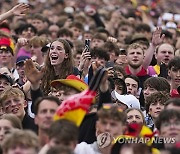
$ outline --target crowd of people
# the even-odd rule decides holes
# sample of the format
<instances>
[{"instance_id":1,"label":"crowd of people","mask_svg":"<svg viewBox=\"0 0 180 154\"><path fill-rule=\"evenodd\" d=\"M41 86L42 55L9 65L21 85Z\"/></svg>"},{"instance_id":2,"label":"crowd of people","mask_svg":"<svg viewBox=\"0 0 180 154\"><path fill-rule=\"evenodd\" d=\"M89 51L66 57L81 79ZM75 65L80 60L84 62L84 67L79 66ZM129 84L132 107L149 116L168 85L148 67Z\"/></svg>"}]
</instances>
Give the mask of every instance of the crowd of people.
<instances>
[{"instance_id":1,"label":"crowd of people","mask_svg":"<svg viewBox=\"0 0 180 154\"><path fill-rule=\"evenodd\" d=\"M176 0L53 0L0 0L0 7L0 153L7 154L130 154L157 154L161 153L174 154L180 154L180 2Z\"/></svg>"}]
</instances>

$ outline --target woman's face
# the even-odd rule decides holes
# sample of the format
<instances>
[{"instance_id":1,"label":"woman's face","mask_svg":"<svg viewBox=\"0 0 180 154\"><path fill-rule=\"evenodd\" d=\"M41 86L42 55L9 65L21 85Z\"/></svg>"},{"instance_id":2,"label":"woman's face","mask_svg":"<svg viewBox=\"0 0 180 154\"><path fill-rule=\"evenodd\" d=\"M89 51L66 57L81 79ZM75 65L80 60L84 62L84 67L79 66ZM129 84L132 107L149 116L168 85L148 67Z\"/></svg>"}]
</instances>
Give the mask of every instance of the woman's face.
<instances>
[{"instance_id":1,"label":"woman's face","mask_svg":"<svg viewBox=\"0 0 180 154\"><path fill-rule=\"evenodd\" d=\"M9 134L11 130L13 127L10 121L9 121L5 119L1 119L0 122L0 145L4 139L6 134Z\"/></svg>"},{"instance_id":2,"label":"woman's face","mask_svg":"<svg viewBox=\"0 0 180 154\"><path fill-rule=\"evenodd\" d=\"M128 112L127 115L127 121L130 125L130 123L134 123L143 124L143 118L140 112L136 110L132 110Z\"/></svg>"},{"instance_id":3,"label":"woman's face","mask_svg":"<svg viewBox=\"0 0 180 154\"><path fill-rule=\"evenodd\" d=\"M68 54L66 54L63 43L62 43L58 41L54 41L51 45L49 55L50 61L53 66L61 64L64 60L64 59L68 58Z\"/></svg>"}]
</instances>

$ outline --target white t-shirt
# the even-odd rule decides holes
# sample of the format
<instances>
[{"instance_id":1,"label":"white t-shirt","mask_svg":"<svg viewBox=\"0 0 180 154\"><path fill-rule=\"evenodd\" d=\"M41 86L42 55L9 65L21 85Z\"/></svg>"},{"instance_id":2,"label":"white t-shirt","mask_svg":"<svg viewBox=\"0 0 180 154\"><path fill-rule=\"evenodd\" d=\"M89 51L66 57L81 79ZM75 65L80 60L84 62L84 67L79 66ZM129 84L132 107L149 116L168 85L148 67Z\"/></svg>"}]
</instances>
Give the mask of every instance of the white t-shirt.
<instances>
[{"instance_id":1,"label":"white t-shirt","mask_svg":"<svg viewBox=\"0 0 180 154\"><path fill-rule=\"evenodd\" d=\"M76 154L101 154L97 145L97 142L95 142L92 144L87 144L86 142L82 142L78 144L77 145L74 151L75 153Z\"/></svg>"}]
</instances>

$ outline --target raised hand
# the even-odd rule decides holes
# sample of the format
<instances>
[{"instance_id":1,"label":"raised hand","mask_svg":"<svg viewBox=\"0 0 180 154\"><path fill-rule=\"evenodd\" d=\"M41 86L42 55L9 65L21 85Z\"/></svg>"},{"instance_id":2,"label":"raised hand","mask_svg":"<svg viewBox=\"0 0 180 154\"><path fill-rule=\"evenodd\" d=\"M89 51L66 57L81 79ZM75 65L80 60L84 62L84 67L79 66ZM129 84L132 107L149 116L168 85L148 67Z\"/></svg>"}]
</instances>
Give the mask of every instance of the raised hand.
<instances>
[{"instance_id":1,"label":"raised hand","mask_svg":"<svg viewBox=\"0 0 180 154\"><path fill-rule=\"evenodd\" d=\"M36 85L34 84L39 84L39 83L42 78L44 74L44 68L43 68L40 70L37 69L36 66L31 59L29 59L25 61L25 74L27 78L31 83L31 84Z\"/></svg>"},{"instance_id":2,"label":"raised hand","mask_svg":"<svg viewBox=\"0 0 180 154\"><path fill-rule=\"evenodd\" d=\"M29 43L28 39L24 38L19 38L17 42L17 46L20 47L28 45Z\"/></svg>"},{"instance_id":3,"label":"raised hand","mask_svg":"<svg viewBox=\"0 0 180 154\"><path fill-rule=\"evenodd\" d=\"M165 36L164 33L161 37L162 29L161 27L157 27L155 31L153 32L152 39L152 45L154 46L161 45L159 44L163 43L163 41Z\"/></svg>"},{"instance_id":4,"label":"raised hand","mask_svg":"<svg viewBox=\"0 0 180 154\"><path fill-rule=\"evenodd\" d=\"M117 39L113 37L108 37L107 40L107 42L117 43Z\"/></svg>"},{"instance_id":5,"label":"raised hand","mask_svg":"<svg viewBox=\"0 0 180 154\"><path fill-rule=\"evenodd\" d=\"M88 5L85 7L85 13L90 16L93 16L97 13L95 8L92 7Z\"/></svg>"},{"instance_id":6,"label":"raised hand","mask_svg":"<svg viewBox=\"0 0 180 154\"><path fill-rule=\"evenodd\" d=\"M106 71L102 79L100 84L100 88L101 92L106 92L109 88L109 83L108 78L113 77L114 77L114 72L113 67L108 67L110 68L106 68Z\"/></svg>"},{"instance_id":7,"label":"raised hand","mask_svg":"<svg viewBox=\"0 0 180 154\"><path fill-rule=\"evenodd\" d=\"M29 9L29 5L27 4L21 3L13 7L10 11L11 11L13 15L20 16L24 16L27 12Z\"/></svg>"},{"instance_id":8,"label":"raised hand","mask_svg":"<svg viewBox=\"0 0 180 154\"><path fill-rule=\"evenodd\" d=\"M81 55L80 62L78 69L81 71L83 70L85 65L86 65L87 61L88 63L90 58L91 60L91 57L90 52L86 49L88 48L85 48L82 53Z\"/></svg>"}]
</instances>

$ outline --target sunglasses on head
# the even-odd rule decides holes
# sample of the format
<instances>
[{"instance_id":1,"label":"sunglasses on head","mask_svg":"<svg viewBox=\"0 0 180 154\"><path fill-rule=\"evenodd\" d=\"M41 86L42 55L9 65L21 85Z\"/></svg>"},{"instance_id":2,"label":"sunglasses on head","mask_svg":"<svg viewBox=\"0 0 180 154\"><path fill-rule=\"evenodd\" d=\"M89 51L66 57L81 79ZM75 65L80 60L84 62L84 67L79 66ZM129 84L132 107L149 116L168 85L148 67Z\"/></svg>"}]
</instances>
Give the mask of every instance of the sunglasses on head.
<instances>
[{"instance_id":1,"label":"sunglasses on head","mask_svg":"<svg viewBox=\"0 0 180 154\"><path fill-rule=\"evenodd\" d=\"M117 108L119 112L123 112L123 109L120 107L115 103L110 103L112 104L103 104L102 108L106 110L111 109L113 107L117 107Z\"/></svg>"}]
</instances>

